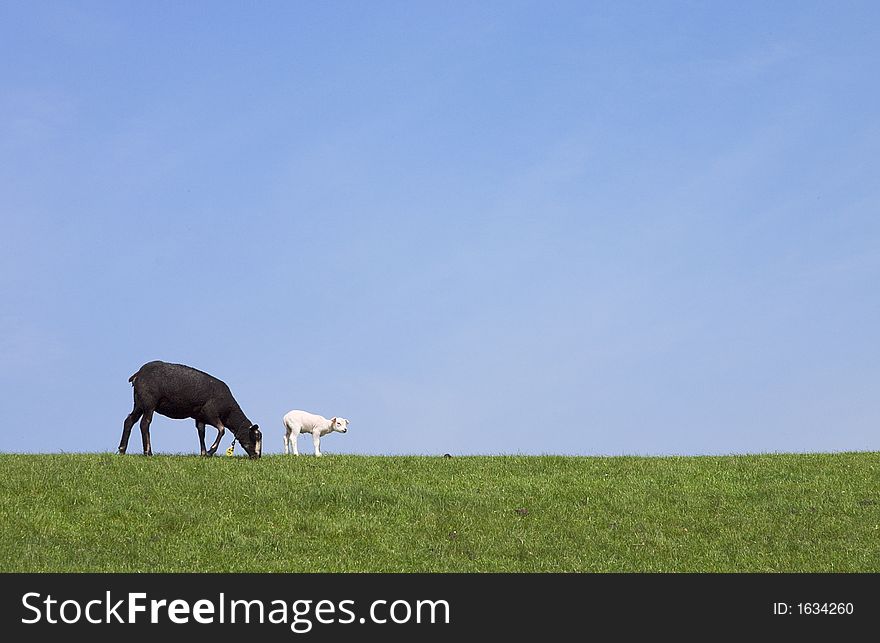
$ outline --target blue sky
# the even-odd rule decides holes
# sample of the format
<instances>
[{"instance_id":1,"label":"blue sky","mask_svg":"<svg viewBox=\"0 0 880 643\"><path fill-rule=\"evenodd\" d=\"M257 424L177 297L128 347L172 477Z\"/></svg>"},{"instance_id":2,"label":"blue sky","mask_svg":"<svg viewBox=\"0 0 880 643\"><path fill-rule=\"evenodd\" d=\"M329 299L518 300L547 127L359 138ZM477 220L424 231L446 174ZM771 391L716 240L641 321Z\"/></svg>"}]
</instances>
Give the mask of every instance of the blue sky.
<instances>
[{"instance_id":1,"label":"blue sky","mask_svg":"<svg viewBox=\"0 0 880 643\"><path fill-rule=\"evenodd\" d=\"M247 415L263 427L266 453L282 450L281 416L293 407L351 419L350 433L325 439L324 453L712 454L776 451L880 450L880 187L877 154L880 144L878 9L877 3L443 2L27 2L0 3L0 451L114 451L132 401L127 377L152 358L189 364L227 381ZM193 423L155 417L151 439L157 452L197 452Z\"/></svg>"}]
</instances>

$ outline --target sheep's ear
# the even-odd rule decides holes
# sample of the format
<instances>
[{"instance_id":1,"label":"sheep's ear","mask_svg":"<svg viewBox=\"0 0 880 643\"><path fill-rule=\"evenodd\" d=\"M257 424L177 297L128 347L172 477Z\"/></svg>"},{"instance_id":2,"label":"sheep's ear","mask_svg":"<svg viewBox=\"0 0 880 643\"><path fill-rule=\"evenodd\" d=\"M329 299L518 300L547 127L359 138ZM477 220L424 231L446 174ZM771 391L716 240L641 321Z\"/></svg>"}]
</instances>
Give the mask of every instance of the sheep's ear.
<instances>
[{"instance_id":1,"label":"sheep's ear","mask_svg":"<svg viewBox=\"0 0 880 643\"><path fill-rule=\"evenodd\" d=\"M252 431L259 431L259 427L257 424L253 424L251 428Z\"/></svg>"},{"instance_id":2,"label":"sheep's ear","mask_svg":"<svg viewBox=\"0 0 880 643\"><path fill-rule=\"evenodd\" d=\"M337 420L337 417L334 416L330 421L331 425L335 425Z\"/></svg>"}]
</instances>

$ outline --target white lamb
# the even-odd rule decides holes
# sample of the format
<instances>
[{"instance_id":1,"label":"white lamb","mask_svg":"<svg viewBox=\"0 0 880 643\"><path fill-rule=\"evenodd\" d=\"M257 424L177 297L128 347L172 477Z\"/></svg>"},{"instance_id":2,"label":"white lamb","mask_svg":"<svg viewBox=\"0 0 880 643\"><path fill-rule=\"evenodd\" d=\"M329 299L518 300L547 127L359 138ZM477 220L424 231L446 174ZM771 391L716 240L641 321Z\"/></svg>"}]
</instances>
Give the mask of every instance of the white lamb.
<instances>
[{"instance_id":1,"label":"white lamb","mask_svg":"<svg viewBox=\"0 0 880 643\"><path fill-rule=\"evenodd\" d=\"M299 410L293 410L284 415L283 421L285 426L284 453L289 455L291 446L294 455L299 455L297 447L297 438L300 433L308 433L312 434L315 456L321 456L319 445L321 436L326 435L332 432L346 433L349 422L347 419L336 417L328 420L322 416Z\"/></svg>"}]
</instances>

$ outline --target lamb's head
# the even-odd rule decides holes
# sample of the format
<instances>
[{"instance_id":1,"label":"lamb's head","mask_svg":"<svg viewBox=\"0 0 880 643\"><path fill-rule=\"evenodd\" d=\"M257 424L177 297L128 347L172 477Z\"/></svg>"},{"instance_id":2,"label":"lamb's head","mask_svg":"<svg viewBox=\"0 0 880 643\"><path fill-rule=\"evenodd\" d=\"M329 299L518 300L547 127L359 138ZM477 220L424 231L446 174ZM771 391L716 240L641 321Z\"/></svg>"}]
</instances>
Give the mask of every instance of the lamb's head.
<instances>
[{"instance_id":1,"label":"lamb's head","mask_svg":"<svg viewBox=\"0 0 880 643\"><path fill-rule=\"evenodd\" d=\"M250 458L260 458L262 449L262 435L257 424L253 424L247 429L236 434L236 438L241 446L247 453Z\"/></svg>"},{"instance_id":2,"label":"lamb's head","mask_svg":"<svg viewBox=\"0 0 880 643\"><path fill-rule=\"evenodd\" d=\"M343 418L335 417L330 420L330 430L342 433L346 433L348 429L349 420Z\"/></svg>"}]
</instances>

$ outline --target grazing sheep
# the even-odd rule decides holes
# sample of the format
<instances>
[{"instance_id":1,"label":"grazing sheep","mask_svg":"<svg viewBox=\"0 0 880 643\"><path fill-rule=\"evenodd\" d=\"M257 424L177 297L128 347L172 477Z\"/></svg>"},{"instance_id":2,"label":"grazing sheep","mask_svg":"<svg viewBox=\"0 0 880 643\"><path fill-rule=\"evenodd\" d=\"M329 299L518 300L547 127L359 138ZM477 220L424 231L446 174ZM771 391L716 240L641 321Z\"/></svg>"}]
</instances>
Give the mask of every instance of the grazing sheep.
<instances>
[{"instance_id":1,"label":"grazing sheep","mask_svg":"<svg viewBox=\"0 0 880 643\"><path fill-rule=\"evenodd\" d=\"M188 366L157 361L153 361L143 365L128 381L132 383L134 394L134 408L125 420L118 452L125 455L132 427L139 418L144 455L152 455L149 428L154 411L173 419L194 418L198 432L202 456L212 456L216 451L227 427L251 458L259 458L261 454L262 438L259 427L247 418L224 382L208 374ZM205 424L216 427L218 434L210 449L205 449Z\"/></svg>"},{"instance_id":2,"label":"grazing sheep","mask_svg":"<svg viewBox=\"0 0 880 643\"><path fill-rule=\"evenodd\" d=\"M293 410L284 415L283 421L286 431L284 441L284 452L289 455L291 445L294 455L299 455L297 447L297 438L300 433L311 433L315 452L315 456L321 456L319 445L321 436L334 432L347 433L349 420L337 417L328 420L322 416L299 410Z\"/></svg>"}]
</instances>

